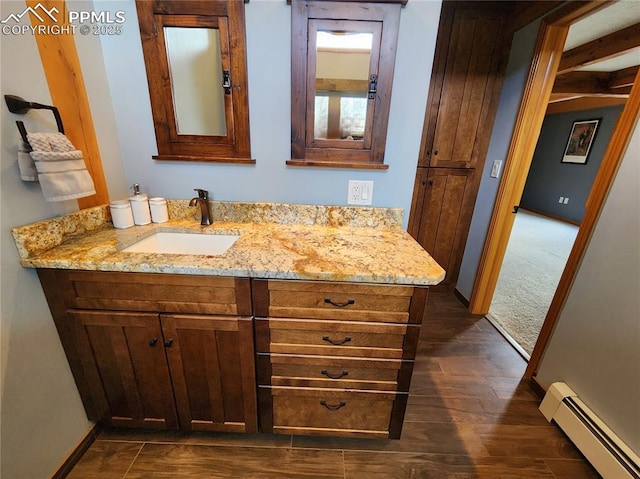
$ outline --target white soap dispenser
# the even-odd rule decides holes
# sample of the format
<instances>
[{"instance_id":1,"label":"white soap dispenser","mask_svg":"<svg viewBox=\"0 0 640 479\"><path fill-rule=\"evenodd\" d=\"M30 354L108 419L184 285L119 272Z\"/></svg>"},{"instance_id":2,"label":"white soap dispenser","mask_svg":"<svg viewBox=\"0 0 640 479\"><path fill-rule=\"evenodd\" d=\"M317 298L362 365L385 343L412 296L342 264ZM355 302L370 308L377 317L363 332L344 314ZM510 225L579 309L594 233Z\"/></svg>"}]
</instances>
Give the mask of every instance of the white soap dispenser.
<instances>
[{"instance_id":1,"label":"white soap dispenser","mask_svg":"<svg viewBox=\"0 0 640 479\"><path fill-rule=\"evenodd\" d=\"M146 194L141 194L139 184L135 183L132 187L134 195L129 198L131 204L134 222L137 225L145 225L151 223L151 217L148 199Z\"/></svg>"}]
</instances>

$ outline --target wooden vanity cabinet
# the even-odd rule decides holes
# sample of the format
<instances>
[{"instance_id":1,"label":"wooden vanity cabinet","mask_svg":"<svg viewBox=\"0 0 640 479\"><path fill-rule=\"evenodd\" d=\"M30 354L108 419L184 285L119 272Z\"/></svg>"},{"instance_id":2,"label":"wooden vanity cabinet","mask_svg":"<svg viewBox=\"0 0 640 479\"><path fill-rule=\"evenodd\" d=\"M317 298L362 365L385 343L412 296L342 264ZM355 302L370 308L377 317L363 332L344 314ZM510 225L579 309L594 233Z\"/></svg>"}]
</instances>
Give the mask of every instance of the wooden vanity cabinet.
<instances>
[{"instance_id":1,"label":"wooden vanity cabinet","mask_svg":"<svg viewBox=\"0 0 640 479\"><path fill-rule=\"evenodd\" d=\"M301 281L253 280L252 289L255 320L259 408L262 431L275 433L383 438L400 438L418 338L427 296L427 288L423 287Z\"/></svg>"},{"instance_id":2,"label":"wooden vanity cabinet","mask_svg":"<svg viewBox=\"0 0 640 479\"><path fill-rule=\"evenodd\" d=\"M41 269L38 273L56 325L89 418L93 420L105 420L116 426L193 430L247 432L257 432L256 387L249 279L181 275L76 271Z\"/></svg>"},{"instance_id":3,"label":"wooden vanity cabinet","mask_svg":"<svg viewBox=\"0 0 640 479\"><path fill-rule=\"evenodd\" d=\"M428 287L311 281L291 281L205 276L40 269L38 274L89 419L117 426L198 431L258 432L258 411L261 431L270 433L388 438L400 438L420 328L427 299Z\"/></svg>"}]
</instances>

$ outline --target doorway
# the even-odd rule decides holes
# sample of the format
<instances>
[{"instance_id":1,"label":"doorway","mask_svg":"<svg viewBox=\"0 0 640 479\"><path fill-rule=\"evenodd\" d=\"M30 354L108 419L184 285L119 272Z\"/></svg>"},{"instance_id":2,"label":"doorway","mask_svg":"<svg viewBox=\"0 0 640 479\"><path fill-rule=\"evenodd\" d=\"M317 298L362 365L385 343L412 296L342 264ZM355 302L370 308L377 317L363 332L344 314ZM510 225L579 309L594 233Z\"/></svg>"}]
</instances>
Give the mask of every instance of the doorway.
<instances>
[{"instance_id":1,"label":"doorway","mask_svg":"<svg viewBox=\"0 0 640 479\"><path fill-rule=\"evenodd\" d=\"M563 99L566 103L572 89L574 98L585 96L576 94L575 73L584 78L584 73L578 71L582 62L587 63L583 56L579 62L575 55L570 58L562 53L569 26L611 4L598 2L590 2L577 5L568 4L546 18L541 27L532 65L510 147L504 173L470 302L470 311L485 315L489 309L514 221L513 206L519 204L526 178L538 138L530 132L540 132L548 101ZM602 205L638 113L638 88L631 88L639 73L636 66L624 69L632 80L622 88L613 80L623 72L603 74L610 80L603 85L612 94L629 94L629 100L621 116L605 154L592 191L587 201L585 217L547 315L525 376L530 377L534 372L560 311ZM610 57L613 46L622 44L612 40L627 27L621 28L598 38L600 44L608 44ZM556 72L573 81L556 81ZM571 49L572 54L583 49L579 46ZM590 62L596 63L592 55Z\"/></svg>"},{"instance_id":2,"label":"doorway","mask_svg":"<svg viewBox=\"0 0 640 479\"><path fill-rule=\"evenodd\" d=\"M505 256L487 318L525 359L529 360L578 231L578 226L520 208L517 213Z\"/></svg>"},{"instance_id":3,"label":"doorway","mask_svg":"<svg viewBox=\"0 0 640 479\"><path fill-rule=\"evenodd\" d=\"M496 327L504 329L504 334L526 359L530 357L578 232L578 228L584 215L584 206L589 195L623 105L617 105L619 98L614 98L612 106L565 111L557 111L545 117L507 247L489 312L489 319ZM563 156L575 130L586 124L595 126L588 142L588 154L574 162L563 161Z\"/></svg>"}]
</instances>

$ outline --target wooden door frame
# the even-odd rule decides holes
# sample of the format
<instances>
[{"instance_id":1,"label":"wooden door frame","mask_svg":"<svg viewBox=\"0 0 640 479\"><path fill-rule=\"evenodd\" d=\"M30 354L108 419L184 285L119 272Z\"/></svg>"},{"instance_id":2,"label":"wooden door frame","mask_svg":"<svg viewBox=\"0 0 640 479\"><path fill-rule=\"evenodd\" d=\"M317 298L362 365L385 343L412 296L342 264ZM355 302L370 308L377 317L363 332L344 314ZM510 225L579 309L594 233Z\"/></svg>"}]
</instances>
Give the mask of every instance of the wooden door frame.
<instances>
[{"instance_id":1,"label":"wooden door frame","mask_svg":"<svg viewBox=\"0 0 640 479\"><path fill-rule=\"evenodd\" d=\"M469 310L476 314L487 314L491 303L515 218L512 212L514 206L519 204L544 118L568 30L571 23L606 6L611 2L588 1L584 2L571 2L544 18L541 24L530 69L517 118L484 247L469 303ZM525 378L530 378L534 375L565 302L598 217L637 119L640 91L637 75L635 85L613 133L586 205L585 214L577 237L556 291L525 373Z\"/></svg>"}]
</instances>

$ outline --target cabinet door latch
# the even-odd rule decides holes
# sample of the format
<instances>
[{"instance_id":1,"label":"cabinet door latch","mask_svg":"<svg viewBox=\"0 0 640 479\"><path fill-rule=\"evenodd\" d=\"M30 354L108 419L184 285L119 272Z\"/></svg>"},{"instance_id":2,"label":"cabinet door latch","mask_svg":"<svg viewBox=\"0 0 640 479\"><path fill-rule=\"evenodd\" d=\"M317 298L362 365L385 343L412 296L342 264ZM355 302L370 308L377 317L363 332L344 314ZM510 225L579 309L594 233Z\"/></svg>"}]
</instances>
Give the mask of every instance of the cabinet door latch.
<instances>
[{"instance_id":1,"label":"cabinet door latch","mask_svg":"<svg viewBox=\"0 0 640 479\"><path fill-rule=\"evenodd\" d=\"M224 90L226 95L231 93L231 89L230 74L229 70L223 70L223 78L222 87Z\"/></svg>"},{"instance_id":2,"label":"cabinet door latch","mask_svg":"<svg viewBox=\"0 0 640 479\"><path fill-rule=\"evenodd\" d=\"M377 91L377 86L378 76L375 74L371 74L370 77L369 82L368 99L375 99L375 98Z\"/></svg>"}]
</instances>

